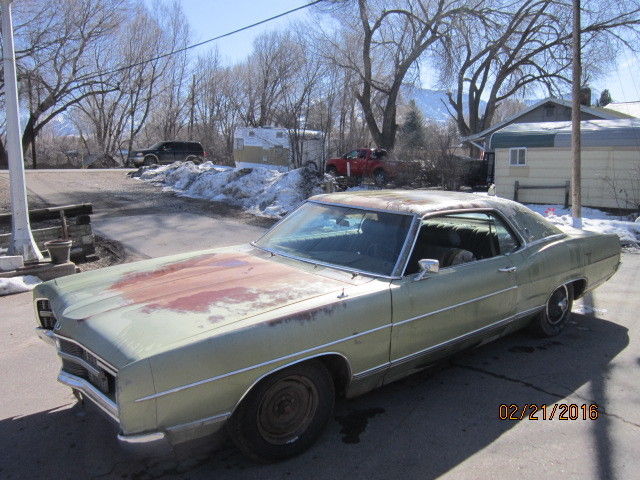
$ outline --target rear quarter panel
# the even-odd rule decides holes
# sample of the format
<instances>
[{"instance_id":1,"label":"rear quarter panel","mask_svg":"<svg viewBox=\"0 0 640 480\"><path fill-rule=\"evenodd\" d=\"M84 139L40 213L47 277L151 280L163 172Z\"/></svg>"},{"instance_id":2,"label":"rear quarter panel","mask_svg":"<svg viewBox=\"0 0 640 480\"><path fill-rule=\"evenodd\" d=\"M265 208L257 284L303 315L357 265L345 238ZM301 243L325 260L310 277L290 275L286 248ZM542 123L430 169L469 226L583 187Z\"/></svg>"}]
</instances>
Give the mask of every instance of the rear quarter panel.
<instances>
[{"instance_id":1,"label":"rear quarter panel","mask_svg":"<svg viewBox=\"0 0 640 480\"><path fill-rule=\"evenodd\" d=\"M611 277L619 265L620 249L618 238L614 235L603 235L586 232L573 234L568 234L532 244L513 254L514 264L517 268L518 300L518 309L522 311L539 306L545 305L550 294L561 285L579 280L586 280L586 290L593 289Z\"/></svg>"}]
</instances>

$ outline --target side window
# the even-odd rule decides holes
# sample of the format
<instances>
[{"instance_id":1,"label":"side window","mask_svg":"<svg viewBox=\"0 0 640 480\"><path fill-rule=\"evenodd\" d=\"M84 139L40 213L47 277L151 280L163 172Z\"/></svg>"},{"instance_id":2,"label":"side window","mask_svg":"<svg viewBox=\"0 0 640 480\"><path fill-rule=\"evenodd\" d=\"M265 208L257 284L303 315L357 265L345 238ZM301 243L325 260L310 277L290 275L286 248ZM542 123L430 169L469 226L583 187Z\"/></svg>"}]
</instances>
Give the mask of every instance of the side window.
<instances>
[{"instance_id":1,"label":"side window","mask_svg":"<svg viewBox=\"0 0 640 480\"><path fill-rule=\"evenodd\" d=\"M441 268L446 268L513 252L520 246L518 240L500 218L489 212L463 212L424 219L406 270L405 275L419 272L418 261L421 259L434 259L439 261Z\"/></svg>"},{"instance_id":2,"label":"side window","mask_svg":"<svg viewBox=\"0 0 640 480\"><path fill-rule=\"evenodd\" d=\"M509 166L526 166L526 154L527 148L509 148Z\"/></svg>"},{"instance_id":3,"label":"side window","mask_svg":"<svg viewBox=\"0 0 640 480\"><path fill-rule=\"evenodd\" d=\"M347 159L353 159L357 158L358 154L358 150L354 150L346 154L345 157Z\"/></svg>"}]
</instances>

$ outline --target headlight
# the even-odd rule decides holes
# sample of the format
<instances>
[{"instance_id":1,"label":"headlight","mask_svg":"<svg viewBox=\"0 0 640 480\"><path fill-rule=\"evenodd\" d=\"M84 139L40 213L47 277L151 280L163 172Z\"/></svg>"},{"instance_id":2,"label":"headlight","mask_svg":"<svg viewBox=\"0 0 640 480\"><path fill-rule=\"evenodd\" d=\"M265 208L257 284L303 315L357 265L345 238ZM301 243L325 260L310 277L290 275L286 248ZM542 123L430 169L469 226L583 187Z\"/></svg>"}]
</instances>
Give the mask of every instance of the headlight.
<instances>
[{"instance_id":1,"label":"headlight","mask_svg":"<svg viewBox=\"0 0 640 480\"><path fill-rule=\"evenodd\" d=\"M50 303L48 299L38 299L36 302L36 310L39 321L43 328L51 330L53 329L56 322L56 318L55 318L51 309Z\"/></svg>"}]
</instances>

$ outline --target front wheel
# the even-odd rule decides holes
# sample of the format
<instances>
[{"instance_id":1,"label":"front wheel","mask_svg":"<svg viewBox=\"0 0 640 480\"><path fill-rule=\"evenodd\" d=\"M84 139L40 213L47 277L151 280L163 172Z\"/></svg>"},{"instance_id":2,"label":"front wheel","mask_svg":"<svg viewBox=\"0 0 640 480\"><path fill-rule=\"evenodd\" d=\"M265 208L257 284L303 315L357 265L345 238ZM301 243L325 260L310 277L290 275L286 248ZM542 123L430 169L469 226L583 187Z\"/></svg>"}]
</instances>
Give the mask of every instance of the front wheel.
<instances>
[{"instance_id":1,"label":"front wheel","mask_svg":"<svg viewBox=\"0 0 640 480\"><path fill-rule=\"evenodd\" d=\"M337 168L335 166L331 165L326 168L326 173L334 177L338 176Z\"/></svg>"},{"instance_id":2,"label":"front wheel","mask_svg":"<svg viewBox=\"0 0 640 480\"><path fill-rule=\"evenodd\" d=\"M530 325L530 329L536 336L545 337L551 337L557 335L565 328L567 321L570 316L573 302L573 290L572 285L566 284L558 288L552 293L547 302L543 311L534 318Z\"/></svg>"},{"instance_id":3,"label":"front wheel","mask_svg":"<svg viewBox=\"0 0 640 480\"><path fill-rule=\"evenodd\" d=\"M312 445L319 436L332 414L335 398L334 386L331 376L323 364L317 361L311 361L281 370L261 381L247 396L230 419L227 427L230 435L234 442L243 453L252 459L263 462L272 462L300 454Z\"/></svg>"}]
</instances>

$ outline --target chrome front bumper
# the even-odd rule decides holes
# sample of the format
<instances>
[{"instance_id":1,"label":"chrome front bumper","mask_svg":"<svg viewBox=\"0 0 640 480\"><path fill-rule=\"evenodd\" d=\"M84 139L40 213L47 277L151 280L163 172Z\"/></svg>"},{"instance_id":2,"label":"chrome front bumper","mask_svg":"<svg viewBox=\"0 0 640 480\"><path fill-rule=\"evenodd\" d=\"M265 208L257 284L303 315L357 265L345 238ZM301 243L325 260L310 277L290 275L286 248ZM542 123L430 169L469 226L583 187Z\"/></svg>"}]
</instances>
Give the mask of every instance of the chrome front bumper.
<instances>
[{"instance_id":1,"label":"chrome front bumper","mask_svg":"<svg viewBox=\"0 0 640 480\"><path fill-rule=\"evenodd\" d=\"M82 394L84 398L88 399L111 418L119 426L118 407L116 403L89 382L82 378L61 370L58 376L58 381L63 384ZM150 432L148 433L130 435L120 434L117 437L120 444L123 448L135 454L143 455L169 453L173 448L164 432ZM53 346L57 346L56 337L54 333L50 330L39 327L36 328L38 337L47 343Z\"/></svg>"}]
</instances>

